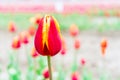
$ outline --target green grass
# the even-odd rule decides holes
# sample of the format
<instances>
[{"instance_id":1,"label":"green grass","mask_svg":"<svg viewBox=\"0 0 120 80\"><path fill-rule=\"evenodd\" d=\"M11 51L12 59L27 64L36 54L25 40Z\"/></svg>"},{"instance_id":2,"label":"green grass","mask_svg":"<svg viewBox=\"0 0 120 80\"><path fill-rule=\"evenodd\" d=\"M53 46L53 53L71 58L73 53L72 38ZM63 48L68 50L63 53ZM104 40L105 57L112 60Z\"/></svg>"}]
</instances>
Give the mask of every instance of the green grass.
<instances>
[{"instance_id":1,"label":"green grass","mask_svg":"<svg viewBox=\"0 0 120 80\"><path fill-rule=\"evenodd\" d=\"M90 29L94 30L103 31L109 30L107 31L111 30L109 31L114 30L120 30L120 21L119 17L115 22L108 23L108 19L105 18L107 17L100 16L103 17L102 23L100 24L97 23L92 20L97 17L91 16L76 14L63 15L61 14L51 14L56 17L60 25L60 27L63 31L64 30L68 29L71 24L76 23L74 24L78 25L79 29L82 30L92 30ZM26 29L31 25L32 25L29 20L29 19L35 15L37 14L31 13L15 13L17 14L13 13L15 14L11 13L0 13L0 28L4 29L8 29L7 28L9 21L14 21L18 28L19 29Z\"/></svg>"}]
</instances>

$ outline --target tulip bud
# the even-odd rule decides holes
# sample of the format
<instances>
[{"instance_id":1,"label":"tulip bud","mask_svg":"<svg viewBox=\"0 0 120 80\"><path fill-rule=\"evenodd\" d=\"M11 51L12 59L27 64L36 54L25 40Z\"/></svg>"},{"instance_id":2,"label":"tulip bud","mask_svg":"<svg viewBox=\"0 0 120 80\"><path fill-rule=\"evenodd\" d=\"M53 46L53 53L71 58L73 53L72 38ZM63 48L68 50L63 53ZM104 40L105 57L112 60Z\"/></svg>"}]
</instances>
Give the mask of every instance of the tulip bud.
<instances>
[{"instance_id":1,"label":"tulip bud","mask_svg":"<svg viewBox=\"0 0 120 80\"><path fill-rule=\"evenodd\" d=\"M66 54L66 50L64 49L61 50L61 55L65 55Z\"/></svg>"},{"instance_id":2,"label":"tulip bud","mask_svg":"<svg viewBox=\"0 0 120 80\"><path fill-rule=\"evenodd\" d=\"M80 47L80 41L79 40L75 40L75 41L74 45L75 49L79 49Z\"/></svg>"},{"instance_id":3,"label":"tulip bud","mask_svg":"<svg viewBox=\"0 0 120 80\"><path fill-rule=\"evenodd\" d=\"M37 24L38 25L40 21L41 17L42 16L38 14L36 15L35 16L30 18L30 22L33 24Z\"/></svg>"},{"instance_id":4,"label":"tulip bud","mask_svg":"<svg viewBox=\"0 0 120 80\"><path fill-rule=\"evenodd\" d=\"M31 53L33 58L35 58L39 55L34 47L33 46Z\"/></svg>"},{"instance_id":5,"label":"tulip bud","mask_svg":"<svg viewBox=\"0 0 120 80\"><path fill-rule=\"evenodd\" d=\"M12 47L13 49L17 49L20 48L21 44L20 39L17 35L15 38L14 36L12 43Z\"/></svg>"},{"instance_id":6,"label":"tulip bud","mask_svg":"<svg viewBox=\"0 0 120 80\"><path fill-rule=\"evenodd\" d=\"M71 80L79 80L79 76L77 72L73 72L75 73L72 73L71 78Z\"/></svg>"},{"instance_id":7,"label":"tulip bud","mask_svg":"<svg viewBox=\"0 0 120 80\"><path fill-rule=\"evenodd\" d=\"M39 23L41 19L41 15L40 14L36 14L34 18L35 18L35 24L39 25Z\"/></svg>"},{"instance_id":8,"label":"tulip bud","mask_svg":"<svg viewBox=\"0 0 120 80\"><path fill-rule=\"evenodd\" d=\"M62 38L62 45L61 54L64 55L65 55L66 51L66 44L64 38Z\"/></svg>"},{"instance_id":9,"label":"tulip bud","mask_svg":"<svg viewBox=\"0 0 120 80\"><path fill-rule=\"evenodd\" d=\"M29 33L32 37L35 33L36 29L34 26L30 26L28 30Z\"/></svg>"},{"instance_id":10,"label":"tulip bud","mask_svg":"<svg viewBox=\"0 0 120 80\"><path fill-rule=\"evenodd\" d=\"M61 49L62 45L61 36L58 22L56 20L53 16L50 16L46 15L45 17L41 18L38 28L36 32L35 39L34 41L35 47L39 54L43 55L44 56L53 56L57 54Z\"/></svg>"},{"instance_id":11,"label":"tulip bud","mask_svg":"<svg viewBox=\"0 0 120 80\"><path fill-rule=\"evenodd\" d=\"M70 27L70 32L71 36L75 37L76 36L78 35L79 31L78 27L76 26L78 25L72 24Z\"/></svg>"},{"instance_id":12,"label":"tulip bud","mask_svg":"<svg viewBox=\"0 0 120 80\"><path fill-rule=\"evenodd\" d=\"M25 44L28 44L29 42L29 36L28 32L24 31L25 32L21 32L20 37L21 42Z\"/></svg>"},{"instance_id":13,"label":"tulip bud","mask_svg":"<svg viewBox=\"0 0 120 80\"><path fill-rule=\"evenodd\" d=\"M10 22L8 26L8 30L13 33L16 32L16 27L14 23L12 22Z\"/></svg>"},{"instance_id":14,"label":"tulip bud","mask_svg":"<svg viewBox=\"0 0 120 80\"><path fill-rule=\"evenodd\" d=\"M102 39L101 44L101 49L103 56L105 53L105 51L107 47L107 40L106 39Z\"/></svg>"},{"instance_id":15,"label":"tulip bud","mask_svg":"<svg viewBox=\"0 0 120 80\"><path fill-rule=\"evenodd\" d=\"M35 23L39 25L39 24L41 17L36 17L36 19Z\"/></svg>"},{"instance_id":16,"label":"tulip bud","mask_svg":"<svg viewBox=\"0 0 120 80\"><path fill-rule=\"evenodd\" d=\"M46 80L47 79L50 77L48 69L45 69L43 72L43 76Z\"/></svg>"},{"instance_id":17,"label":"tulip bud","mask_svg":"<svg viewBox=\"0 0 120 80\"><path fill-rule=\"evenodd\" d=\"M84 66L86 62L84 58L82 58L81 61L81 65Z\"/></svg>"}]
</instances>

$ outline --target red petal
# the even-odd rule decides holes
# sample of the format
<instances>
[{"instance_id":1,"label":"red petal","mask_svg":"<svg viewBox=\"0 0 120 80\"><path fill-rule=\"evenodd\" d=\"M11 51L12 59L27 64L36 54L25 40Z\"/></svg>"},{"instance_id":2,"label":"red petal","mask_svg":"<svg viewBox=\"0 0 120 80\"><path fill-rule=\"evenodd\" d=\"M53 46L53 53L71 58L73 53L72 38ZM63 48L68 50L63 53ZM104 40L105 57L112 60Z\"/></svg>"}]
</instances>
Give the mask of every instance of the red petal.
<instances>
[{"instance_id":1,"label":"red petal","mask_svg":"<svg viewBox=\"0 0 120 80\"><path fill-rule=\"evenodd\" d=\"M50 21L50 25L48 37L48 46L50 53L51 56L53 56L57 54L61 49L61 45L62 47L61 43L62 45L61 40L60 34L57 28L57 26L54 19L51 17Z\"/></svg>"},{"instance_id":2,"label":"red petal","mask_svg":"<svg viewBox=\"0 0 120 80\"><path fill-rule=\"evenodd\" d=\"M42 42L42 35L43 23L44 19L42 18L40 21L38 28L36 32L35 39L34 41L35 47L39 54L44 55L46 54L43 52L43 46L44 44Z\"/></svg>"}]
</instances>

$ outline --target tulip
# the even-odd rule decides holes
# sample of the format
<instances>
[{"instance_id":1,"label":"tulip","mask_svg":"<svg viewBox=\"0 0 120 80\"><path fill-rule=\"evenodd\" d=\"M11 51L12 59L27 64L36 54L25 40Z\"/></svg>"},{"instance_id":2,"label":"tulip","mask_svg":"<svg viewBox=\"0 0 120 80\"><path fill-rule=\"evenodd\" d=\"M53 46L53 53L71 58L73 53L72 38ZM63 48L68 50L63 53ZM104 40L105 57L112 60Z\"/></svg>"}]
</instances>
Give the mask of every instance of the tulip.
<instances>
[{"instance_id":1,"label":"tulip","mask_svg":"<svg viewBox=\"0 0 120 80\"><path fill-rule=\"evenodd\" d=\"M74 46L77 51L80 47L80 41L79 40L75 40Z\"/></svg>"},{"instance_id":2,"label":"tulip","mask_svg":"<svg viewBox=\"0 0 120 80\"><path fill-rule=\"evenodd\" d=\"M105 53L107 46L107 40L106 39L102 39L101 43L101 47L102 55L105 55Z\"/></svg>"},{"instance_id":3,"label":"tulip","mask_svg":"<svg viewBox=\"0 0 120 80\"><path fill-rule=\"evenodd\" d=\"M78 27L76 26L78 25L72 24L70 27L69 31L70 31L71 36L75 37L76 36L78 35L79 31Z\"/></svg>"},{"instance_id":4,"label":"tulip","mask_svg":"<svg viewBox=\"0 0 120 80\"><path fill-rule=\"evenodd\" d=\"M62 46L61 41L61 36L58 23L57 22L55 18L51 16L47 16L43 17L40 21L40 23L36 33L34 42L36 50L38 51L38 53L44 56L53 56L57 54L61 49Z\"/></svg>"},{"instance_id":5,"label":"tulip","mask_svg":"<svg viewBox=\"0 0 120 80\"><path fill-rule=\"evenodd\" d=\"M46 69L43 71L43 75L44 79L48 79L50 76L49 71L50 70Z\"/></svg>"},{"instance_id":6,"label":"tulip","mask_svg":"<svg viewBox=\"0 0 120 80\"><path fill-rule=\"evenodd\" d=\"M16 27L14 23L12 22L10 22L8 26L8 30L13 33L16 32Z\"/></svg>"},{"instance_id":7,"label":"tulip","mask_svg":"<svg viewBox=\"0 0 120 80\"><path fill-rule=\"evenodd\" d=\"M66 49L62 49L61 51L61 55L65 55L66 53Z\"/></svg>"},{"instance_id":8,"label":"tulip","mask_svg":"<svg viewBox=\"0 0 120 80\"><path fill-rule=\"evenodd\" d=\"M26 31L22 32L20 34L20 39L22 43L27 44L29 43L29 33Z\"/></svg>"},{"instance_id":9,"label":"tulip","mask_svg":"<svg viewBox=\"0 0 120 80\"><path fill-rule=\"evenodd\" d=\"M65 55L66 51L66 44L64 39L62 39L62 45L61 54L64 55Z\"/></svg>"},{"instance_id":10,"label":"tulip","mask_svg":"<svg viewBox=\"0 0 120 80\"><path fill-rule=\"evenodd\" d=\"M82 58L81 61L81 65L84 66L86 62L84 58Z\"/></svg>"},{"instance_id":11,"label":"tulip","mask_svg":"<svg viewBox=\"0 0 120 80\"><path fill-rule=\"evenodd\" d=\"M39 23L41 19L41 17L39 16L37 16L35 22L35 23L39 25Z\"/></svg>"},{"instance_id":12,"label":"tulip","mask_svg":"<svg viewBox=\"0 0 120 80\"><path fill-rule=\"evenodd\" d=\"M35 34L36 30L37 29L33 26L30 26L28 30L28 33L32 36Z\"/></svg>"},{"instance_id":13,"label":"tulip","mask_svg":"<svg viewBox=\"0 0 120 80\"><path fill-rule=\"evenodd\" d=\"M20 38L17 36L13 38L12 47L14 49L19 49L21 46Z\"/></svg>"},{"instance_id":14,"label":"tulip","mask_svg":"<svg viewBox=\"0 0 120 80\"><path fill-rule=\"evenodd\" d=\"M75 52L73 58L73 66L72 67L73 71L76 71L78 66L77 63L77 51L79 50L80 46L80 41L77 39L75 39L74 48L75 48Z\"/></svg>"},{"instance_id":15,"label":"tulip","mask_svg":"<svg viewBox=\"0 0 120 80\"><path fill-rule=\"evenodd\" d=\"M62 44L60 31L58 22L57 21L53 16L46 15L45 17L41 18L40 22L39 23L38 29L37 29L34 42L35 46L36 49L38 53L44 56L47 56L48 62L48 66L50 74L50 80L52 80L51 64L50 60L50 56L54 56L61 50Z\"/></svg>"},{"instance_id":16,"label":"tulip","mask_svg":"<svg viewBox=\"0 0 120 80\"><path fill-rule=\"evenodd\" d=\"M79 80L79 76L77 72L73 72L71 76L71 80Z\"/></svg>"},{"instance_id":17,"label":"tulip","mask_svg":"<svg viewBox=\"0 0 120 80\"><path fill-rule=\"evenodd\" d=\"M30 18L30 22L33 24L35 24L39 25L39 23L41 19L41 15L37 14L36 16Z\"/></svg>"},{"instance_id":18,"label":"tulip","mask_svg":"<svg viewBox=\"0 0 120 80\"><path fill-rule=\"evenodd\" d=\"M35 58L39 55L34 47L33 46L31 53L33 58Z\"/></svg>"}]
</instances>

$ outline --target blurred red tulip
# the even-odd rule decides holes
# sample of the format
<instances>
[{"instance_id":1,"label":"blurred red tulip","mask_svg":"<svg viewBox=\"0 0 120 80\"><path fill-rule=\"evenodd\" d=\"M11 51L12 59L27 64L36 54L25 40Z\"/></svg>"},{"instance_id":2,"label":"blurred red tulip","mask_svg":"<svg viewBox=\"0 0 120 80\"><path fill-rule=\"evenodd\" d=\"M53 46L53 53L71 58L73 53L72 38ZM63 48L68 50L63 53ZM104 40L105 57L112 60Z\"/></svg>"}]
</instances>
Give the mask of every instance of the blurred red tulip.
<instances>
[{"instance_id":1,"label":"blurred red tulip","mask_svg":"<svg viewBox=\"0 0 120 80\"><path fill-rule=\"evenodd\" d=\"M39 25L39 26L36 33L34 42L36 50L38 51L38 53L44 56L53 56L57 54L61 49L62 45L61 36L58 22L56 20L53 16L49 16L47 15L41 19Z\"/></svg>"},{"instance_id":2,"label":"blurred red tulip","mask_svg":"<svg viewBox=\"0 0 120 80\"><path fill-rule=\"evenodd\" d=\"M47 79L51 76L49 74L49 71L50 70L46 69L43 71L43 76L46 80Z\"/></svg>"},{"instance_id":3,"label":"blurred red tulip","mask_svg":"<svg viewBox=\"0 0 120 80\"><path fill-rule=\"evenodd\" d=\"M36 58L38 55L39 57L39 55L34 47L33 46L31 53L33 58Z\"/></svg>"},{"instance_id":4,"label":"blurred red tulip","mask_svg":"<svg viewBox=\"0 0 120 80\"><path fill-rule=\"evenodd\" d=\"M78 35L79 31L78 26L74 24L73 23L70 27L70 31L69 29L71 36L73 36L74 37Z\"/></svg>"},{"instance_id":5,"label":"blurred red tulip","mask_svg":"<svg viewBox=\"0 0 120 80\"><path fill-rule=\"evenodd\" d=\"M65 40L66 39L62 38L62 45L61 54L64 55L65 55L66 51L66 45Z\"/></svg>"},{"instance_id":6,"label":"blurred red tulip","mask_svg":"<svg viewBox=\"0 0 120 80\"><path fill-rule=\"evenodd\" d=\"M77 72L73 72L75 73L72 73L71 78L71 80L79 80L79 76Z\"/></svg>"},{"instance_id":7,"label":"blurred red tulip","mask_svg":"<svg viewBox=\"0 0 120 80\"><path fill-rule=\"evenodd\" d=\"M101 44L101 45L102 48L106 48L107 46L107 40L106 39L102 39Z\"/></svg>"},{"instance_id":8,"label":"blurred red tulip","mask_svg":"<svg viewBox=\"0 0 120 80\"><path fill-rule=\"evenodd\" d=\"M16 32L16 27L14 22L10 22L8 26L8 30L13 33Z\"/></svg>"},{"instance_id":9,"label":"blurred red tulip","mask_svg":"<svg viewBox=\"0 0 120 80\"><path fill-rule=\"evenodd\" d=\"M34 18L35 18L35 24L39 25L39 23L41 19L41 15L40 14L36 14Z\"/></svg>"},{"instance_id":10,"label":"blurred red tulip","mask_svg":"<svg viewBox=\"0 0 120 80\"><path fill-rule=\"evenodd\" d=\"M41 17L36 17L36 19L35 23L39 25L39 24Z\"/></svg>"},{"instance_id":11,"label":"blurred red tulip","mask_svg":"<svg viewBox=\"0 0 120 80\"><path fill-rule=\"evenodd\" d=\"M107 47L107 40L106 39L102 39L101 43L101 47L102 55L105 55L105 51Z\"/></svg>"},{"instance_id":12,"label":"blurred red tulip","mask_svg":"<svg viewBox=\"0 0 120 80\"><path fill-rule=\"evenodd\" d=\"M14 36L12 43L12 47L13 49L17 49L21 47L21 44L20 39L17 35L15 38Z\"/></svg>"},{"instance_id":13,"label":"blurred red tulip","mask_svg":"<svg viewBox=\"0 0 120 80\"><path fill-rule=\"evenodd\" d=\"M82 58L81 61L81 65L84 66L86 62L84 58Z\"/></svg>"},{"instance_id":14,"label":"blurred red tulip","mask_svg":"<svg viewBox=\"0 0 120 80\"><path fill-rule=\"evenodd\" d=\"M61 50L61 55L65 55L66 54L66 50L64 49Z\"/></svg>"},{"instance_id":15,"label":"blurred red tulip","mask_svg":"<svg viewBox=\"0 0 120 80\"><path fill-rule=\"evenodd\" d=\"M34 26L30 26L28 30L29 34L32 36L35 34L36 30L36 29Z\"/></svg>"},{"instance_id":16,"label":"blurred red tulip","mask_svg":"<svg viewBox=\"0 0 120 80\"><path fill-rule=\"evenodd\" d=\"M40 21L41 17L42 16L38 14L36 15L35 16L30 18L30 22L33 24L37 24L38 25Z\"/></svg>"},{"instance_id":17,"label":"blurred red tulip","mask_svg":"<svg viewBox=\"0 0 120 80\"><path fill-rule=\"evenodd\" d=\"M79 49L80 47L80 41L79 40L75 40L75 41L74 45L75 49Z\"/></svg>"},{"instance_id":18,"label":"blurred red tulip","mask_svg":"<svg viewBox=\"0 0 120 80\"><path fill-rule=\"evenodd\" d=\"M20 39L22 43L27 44L29 43L29 33L26 31L24 31L20 33Z\"/></svg>"}]
</instances>

